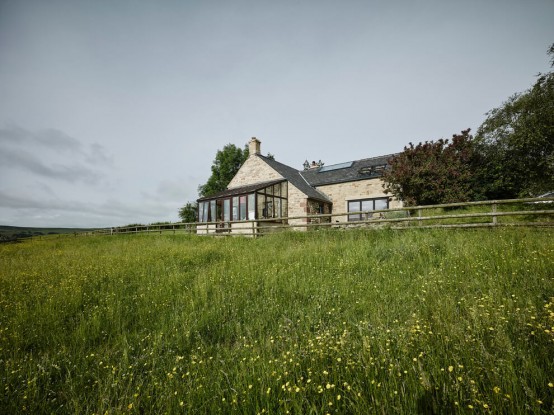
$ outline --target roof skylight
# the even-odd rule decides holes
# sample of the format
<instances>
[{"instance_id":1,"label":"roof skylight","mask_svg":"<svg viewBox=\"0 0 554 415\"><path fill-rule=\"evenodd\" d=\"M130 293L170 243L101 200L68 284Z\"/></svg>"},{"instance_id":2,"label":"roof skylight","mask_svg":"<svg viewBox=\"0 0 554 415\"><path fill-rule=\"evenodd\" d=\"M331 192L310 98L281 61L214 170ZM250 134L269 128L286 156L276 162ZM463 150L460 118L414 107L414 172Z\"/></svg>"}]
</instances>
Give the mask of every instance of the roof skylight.
<instances>
[{"instance_id":1,"label":"roof skylight","mask_svg":"<svg viewBox=\"0 0 554 415\"><path fill-rule=\"evenodd\" d=\"M351 167L353 163L353 161L351 161L349 162L341 163L333 165L325 166L321 167L318 172L321 173L321 172L325 172L337 170Z\"/></svg>"}]
</instances>

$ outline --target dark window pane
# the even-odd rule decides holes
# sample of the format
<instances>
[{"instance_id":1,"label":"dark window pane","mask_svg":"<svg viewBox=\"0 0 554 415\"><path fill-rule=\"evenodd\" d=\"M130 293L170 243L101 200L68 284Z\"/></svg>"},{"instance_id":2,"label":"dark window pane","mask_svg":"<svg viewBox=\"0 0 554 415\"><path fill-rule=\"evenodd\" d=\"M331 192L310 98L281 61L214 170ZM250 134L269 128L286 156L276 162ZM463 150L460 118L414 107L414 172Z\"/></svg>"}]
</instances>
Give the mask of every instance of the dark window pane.
<instances>
[{"instance_id":1,"label":"dark window pane","mask_svg":"<svg viewBox=\"0 0 554 415\"><path fill-rule=\"evenodd\" d=\"M348 211L350 212L359 211L360 206L360 202L358 201L349 201L348 204Z\"/></svg>"},{"instance_id":2,"label":"dark window pane","mask_svg":"<svg viewBox=\"0 0 554 415\"><path fill-rule=\"evenodd\" d=\"M373 201L374 200L364 200L362 201L361 202L361 210L365 212L365 211L369 211L374 210Z\"/></svg>"},{"instance_id":3,"label":"dark window pane","mask_svg":"<svg viewBox=\"0 0 554 415\"><path fill-rule=\"evenodd\" d=\"M255 219L255 194L253 193L248 195L248 219L251 220Z\"/></svg>"},{"instance_id":4,"label":"dark window pane","mask_svg":"<svg viewBox=\"0 0 554 415\"><path fill-rule=\"evenodd\" d=\"M223 213L224 221L228 222L229 220L230 222L230 204L231 200L230 199L226 199L224 200L223 209Z\"/></svg>"},{"instance_id":5,"label":"dark window pane","mask_svg":"<svg viewBox=\"0 0 554 415\"><path fill-rule=\"evenodd\" d=\"M279 198L275 198L275 217L281 217L281 199Z\"/></svg>"},{"instance_id":6,"label":"dark window pane","mask_svg":"<svg viewBox=\"0 0 554 415\"><path fill-rule=\"evenodd\" d=\"M264 218L266 217L265 200L265 195L261 194L258 194L257 196L258 216L260 218Z\"/></svg>"},{"instance_id":7,"label":"dark window pane","mask_svg":"<svg viewBox=\"0 0 554 415\"><path fill-rule=\"evenodd\" d=\"M236 196L232 198L232 221L234 221L238 220L238 218L239 198Z\"/></svg>"},{"instance_id":8,"label":"dark window pane","mask_svg":"<svg viewBox=\"0 0 554 415\"><path fill-rule=\"evenodd\" d=\"M348 204L348 212L355 212L360 211L360 201L349 201ZM360 214L354 214L352 215L348 215L348 219L349 221L353 221L360 220Z\"/></svg>"},{"instance_id":9,"label":"dark window pane","mask_svg":"<svg viewBox=\"0 0 554 415\"><path fill-rule=\"evenodd\" d=\"M209 222L209 204L208 202L204 202L203 205L203 222Z\"/></svg>"},{"instance_id":10,"label":"dark window pane","mask_svg":"<svg viewBox=\"0 0 554 415\"><path fill-rule=\"evenodd\" d=\"M199 202L198 209L198 222L203 222L203 202Z\"/></svg>"},{"instance_id":11,"label":"dark window pane","mask_svg":"<svg viewBox=\"0 0 554 415\"><path fill-rule=\"evenodd\" d=\"M382 198L380 199L376 199L375 202L375 210L389 209L388 208L388 198Z\"/></svg>"},{"instance_id":12,"label":"dark window pane","mask_svg":"<svg viewBox=\"0 0 554 415\"><path fill-rule=\"evenodd\" d=\"M210 221L214 222L215 221L217 220L216 205L216 200L212 200L211 202L210 200Z\"/></svg>"},{"instance_id":13,"label":"dark window pane","mask_svg":"<svg viewBox=\"0 0 554 415\"><path fill-rule=\"evenodd\" d=\"M217 204L217 209L216 220L218 220L218 221L223 219L222 214L223 206L223 202L220 198L220 200L217 200L216 206Z\"/></svg>"},{"instance_id":14,"label":"dark window pane","mask_svg":"<svg viewBox=\"0 0 554 415\"><path fill-rule=\"evenodd\" d=\"M246 220L246 195L242 195L244 196L240 196L239 201L240 208L239 211L240 217L239 215L240 220Z\"/></svg>"}]
</instances>

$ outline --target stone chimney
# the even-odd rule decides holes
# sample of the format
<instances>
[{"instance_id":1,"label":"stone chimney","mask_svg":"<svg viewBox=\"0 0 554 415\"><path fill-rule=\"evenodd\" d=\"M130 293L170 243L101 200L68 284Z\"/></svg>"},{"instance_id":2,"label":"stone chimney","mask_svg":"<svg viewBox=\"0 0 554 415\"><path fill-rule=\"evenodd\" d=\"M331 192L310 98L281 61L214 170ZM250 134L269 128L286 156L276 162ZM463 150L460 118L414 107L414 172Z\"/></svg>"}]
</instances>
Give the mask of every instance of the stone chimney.
<instances>
[{"instance_id":1,"label":"stone chimney","mask_svg":"<svg viewBox=\"0 0 554 415\"><path fill-rule=\"evenodd\" d=\"M252 137L250 141L249 142L249 157L255 155L261 154L261 152L260 147L261 143L256 137Z\"/></svg>"}]
</instances>

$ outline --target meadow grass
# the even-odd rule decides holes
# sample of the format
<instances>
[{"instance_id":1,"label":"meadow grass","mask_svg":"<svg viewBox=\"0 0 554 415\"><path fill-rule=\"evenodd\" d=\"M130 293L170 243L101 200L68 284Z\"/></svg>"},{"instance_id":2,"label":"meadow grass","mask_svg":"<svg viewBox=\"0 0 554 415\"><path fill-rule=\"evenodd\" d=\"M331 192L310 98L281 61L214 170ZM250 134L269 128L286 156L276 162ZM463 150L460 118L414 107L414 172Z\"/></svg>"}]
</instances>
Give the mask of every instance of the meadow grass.
<instances>
[{"instance_id":1,"label":"meadow grass","mask_svg":"<svg viewBox=\"0 0 554 415\"><path fill-rule=\"evenodd\" d=\"M554 405L554 230L548 229L405 230L283 232L259 238L214 238L180 235L131 235L53 238L0 246L0 413L109 414L215 413L332 414L553 413Z\"/></svg>"}]
</instances>

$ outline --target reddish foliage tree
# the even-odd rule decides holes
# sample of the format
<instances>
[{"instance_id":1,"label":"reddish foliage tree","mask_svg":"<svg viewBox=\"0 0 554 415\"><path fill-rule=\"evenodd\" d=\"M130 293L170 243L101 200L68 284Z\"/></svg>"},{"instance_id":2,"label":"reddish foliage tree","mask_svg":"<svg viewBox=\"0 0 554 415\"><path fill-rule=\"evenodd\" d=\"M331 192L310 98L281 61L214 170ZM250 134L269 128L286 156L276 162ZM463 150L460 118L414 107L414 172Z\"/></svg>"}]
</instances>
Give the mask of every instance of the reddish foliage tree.
<instances>
[{"instance_id":1,"label":"reddish foliage tree","mask_svg":"<svg viewBox=\"0 0 554 415\"><path fill-rule=\"evenodd\" d=\"M473 139L468 129L452 136L452 140L442 139L435 141L426 141L415 146L411 143L403 149L405 150L389 159L389 167L385 172L383 178L385 191L404 201L409 206L459 202L474 200L480 198L480 192L478 184L480 157L473 143Z\"/></svg>"}]
</instances>

